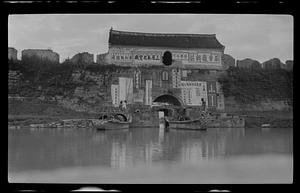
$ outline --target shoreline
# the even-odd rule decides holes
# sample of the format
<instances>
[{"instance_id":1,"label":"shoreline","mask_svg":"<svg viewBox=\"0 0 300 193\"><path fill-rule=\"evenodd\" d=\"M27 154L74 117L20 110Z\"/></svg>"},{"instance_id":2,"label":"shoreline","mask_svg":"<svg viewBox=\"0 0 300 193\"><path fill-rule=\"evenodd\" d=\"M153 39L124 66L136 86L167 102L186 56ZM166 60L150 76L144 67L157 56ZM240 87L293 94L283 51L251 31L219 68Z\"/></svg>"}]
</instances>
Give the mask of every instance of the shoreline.
<instances>
[{"instance_id":1,"label":"shoreline","mask_svg":"<svg viewBox=\"0 0 300 193\"><path fill-rule=\"evenodd\" d=\"M270 124L272 128L293 128L293 112L281 111L272 111L258 112L252 111L254 112L243 112L227 113L232 114L245 118L245 128L256 128L261 127L262 124ZM94 119L98 116L95 114L78 113L77 115L45 115L23 114L16 115L8 114L8 127L10 128L19 127L17 128L24 127L30 127L30 125L39 125L60 122L66 119Z\"/></svg>"},{"instance_id":2,"label":"shoreline","mask_svg":"<svg viewBox=\"0 0 300 193\"><path fill-rule=\"evenodd\" d=\"M9 101L8 122L8 127L13 126L22 127L29 126L32 124L42 124L46 125L48 124L60 122L66 119L97 119L99 115L95 113L79 112L73 110L67 109L63 107L58 104L33 101ZM273 127L280 127L284 128L289 127L289 128L293 127L293 111L282 111L275 110L271 111L224 111L228 115L239 116L245 118L245 128L253 128L261 127L262 124L269 124ZM142 125L142 123L138 123Z\"/></svg>"}]
</instances>

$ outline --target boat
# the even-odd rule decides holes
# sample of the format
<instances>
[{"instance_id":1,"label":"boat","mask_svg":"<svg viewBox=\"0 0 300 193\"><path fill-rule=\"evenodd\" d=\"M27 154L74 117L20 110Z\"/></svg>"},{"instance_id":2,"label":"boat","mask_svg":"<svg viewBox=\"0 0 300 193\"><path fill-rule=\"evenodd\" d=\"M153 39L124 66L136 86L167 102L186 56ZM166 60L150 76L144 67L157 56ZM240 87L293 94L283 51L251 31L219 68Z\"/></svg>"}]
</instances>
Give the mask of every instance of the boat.
<instances>
[{"instance_id":1,"label":"boat","mask_svg":"<svg viewBox=\"0 0 300 193\"><path fill-rule=\"evenodd\" d=\"M98 130L116 130L125 129L129 129L129 125L130 125L132 121L132 117L130 116L126 116L126 120L121 120L116 118L116 115L112 117L111 118L99 120L93 121L93 127Z\"/></svg>"},{"instance_id":2,"label":"boat","mask_svg":"<svg viewBox=\"0 0 300 193\"><path fill-rule=\"evenodd\" d=\"M166 120L167 128L174 129L194 130L206 130L207 128L205 119L199 118L201 119L187 120L179 121L169 120L166 118L165 118Z\"/></svg>"}]
</instances>

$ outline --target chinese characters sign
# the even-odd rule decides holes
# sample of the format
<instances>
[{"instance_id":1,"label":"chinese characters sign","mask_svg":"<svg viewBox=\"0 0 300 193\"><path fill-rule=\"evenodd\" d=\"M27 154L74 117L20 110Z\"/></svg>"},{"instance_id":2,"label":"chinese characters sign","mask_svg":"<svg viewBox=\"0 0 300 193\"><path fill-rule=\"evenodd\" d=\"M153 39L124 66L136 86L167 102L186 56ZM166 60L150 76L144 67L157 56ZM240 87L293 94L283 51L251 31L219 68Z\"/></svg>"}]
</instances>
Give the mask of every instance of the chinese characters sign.
<instances>
[{"instance_id":1,"label":"chinese characters sign","mask_svg":"<svg viewBox=\"0 0 300 193\"><path fill-rule=\"evenodd\" d=\"M161 52L149 51L138 51L134 53L133 54L133 59L134 63L160 63L161 61L161 54L162 54Z\"/></svg>"},{"instance_id":2,"label":"chinese characters sign","mask_svg":"<svg viewBox=\"0 0 300 193\"><path fill-rule=\"evenodd\" d=\"M184 64L206 64L221 65L221 57L222 53L217 51L200 51L186 50L188 51L180 50L175 50L157 49L147 50L128 48L112 48L110 51L110 58L112 62L131 62L137 64L162 64L162 56L165 51L170 51L172 54L172 59L175 61L180 61Z\"/></svg>"},{"instance_id":3,"label":"chinese characters sign","mask_svg":"<svg viewBox=\"0 0 300 193\"><path fill-rule=\"evenodd\" d=\"M187 105L202 105L202 103L201 99L203 98L204 101L207 101L207 93L206 82L202 81L181 81L180 87L181 89L181 95L183 102Z\"/></svg>"}]
</instances>

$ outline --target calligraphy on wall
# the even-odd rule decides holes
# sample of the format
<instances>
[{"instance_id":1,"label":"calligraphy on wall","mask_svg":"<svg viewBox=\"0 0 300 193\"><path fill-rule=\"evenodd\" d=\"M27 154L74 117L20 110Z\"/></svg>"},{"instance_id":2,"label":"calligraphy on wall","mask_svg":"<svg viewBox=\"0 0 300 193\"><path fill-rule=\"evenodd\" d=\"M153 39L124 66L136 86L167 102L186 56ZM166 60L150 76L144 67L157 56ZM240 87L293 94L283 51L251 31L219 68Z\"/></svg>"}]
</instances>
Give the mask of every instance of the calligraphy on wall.
<instances>
[{"instance_id":1,"label":"calligraphy on wall","mask_svg":"<svg viewBox=\"0 0 300 193\"><path fill-rule=\"evenodd\" d=\"M180 87L181 89L181 97L183 101L186 105L202 105L202 99L204 99L204 101L207 101L207 86L205 81L181 81Z\"/></svg>"},{"instance_id":2,"label":"calligraphy on wall","mask_svg":"<svg viewBox=\"0 0 300 193\"><path fill-rule=\"evenodd\" d=\"M116 62L124 62L145 63L161 63L162 55L164 51L164 50L157 51L153 50L140 50L112 49L110 53L111 60L112 60ZM221 53L219 52L214 52L204 51L200 52L194 51L173 51L171 50L172 55L172 59L174 60L181 61L185 64L205 63L209 63L220 64L221 62Z\"/></svg>"},{"instance_id":3,"label":"calligraphy on wall","mask_svg":"<svg viewBox=\"0 0 300 193\"><path fill-rule=\"evenodd\" d=\"M220 63L221 61L221 54L219 53L204 53L200 52L196 53L180 52L172 52L172 58L175 60L179 60L184 61L187 63Z\"/></svg>"},{"instance_id":4,"label":"calligraphy on wall","mask_svg":"<svg viewBox=\"0 0 300 193\"><path fill-rule=\"evenodd\" d=\"M133 59L135 63L160 63L161 61L161 57L162 53L161 52L145 51L138 51L133 53Z\"/></svg>"},{"instance_id":5,"label":"calligraphy on wall","mask_svg":"<svg viewBox=\"0 0 300 193\"><path fill-rule=\"evenodd\" d=\"M115 61L125 62L129 62L132 61L132 57L131 53L130 53L115 52L111 53L111 59Z\"/></svg>"}]
</instances>

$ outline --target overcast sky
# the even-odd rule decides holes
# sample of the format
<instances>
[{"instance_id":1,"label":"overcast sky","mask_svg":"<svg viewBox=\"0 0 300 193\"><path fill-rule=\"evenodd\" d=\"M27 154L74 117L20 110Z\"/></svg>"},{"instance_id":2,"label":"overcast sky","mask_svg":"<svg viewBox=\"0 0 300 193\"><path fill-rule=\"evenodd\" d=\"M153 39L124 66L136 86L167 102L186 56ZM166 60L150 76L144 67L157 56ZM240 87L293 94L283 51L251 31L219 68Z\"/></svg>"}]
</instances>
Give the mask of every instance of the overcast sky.
<instances>
[{"instance_id":1,"label":"overcast sky","mask_svg":"<svg viewBox=\"0 0 300 193\"><path fill-rule=\"evenodd\" d=\"M169 33L216 34L217 38L221 44L225 45L225 53L231 55L236 59L240 59L251 58L263 62L269 59L277 57L283 62L293 58L293 17L289 15L248 15L244 14L226 15L188 14L122 14L99 14L95 15L89 14L79 14L75 15L65 14L36 14L34 15L10 15L8 21L8 46L13 47L17 49L19 58L23 49L36 48L43 49L50 48L59 54L61 62L77 53L86 51L95 55L101 53L108 52L108 40L109 30L112 26L114 30L127 31Z\"/></svg>"}]
</instances>

